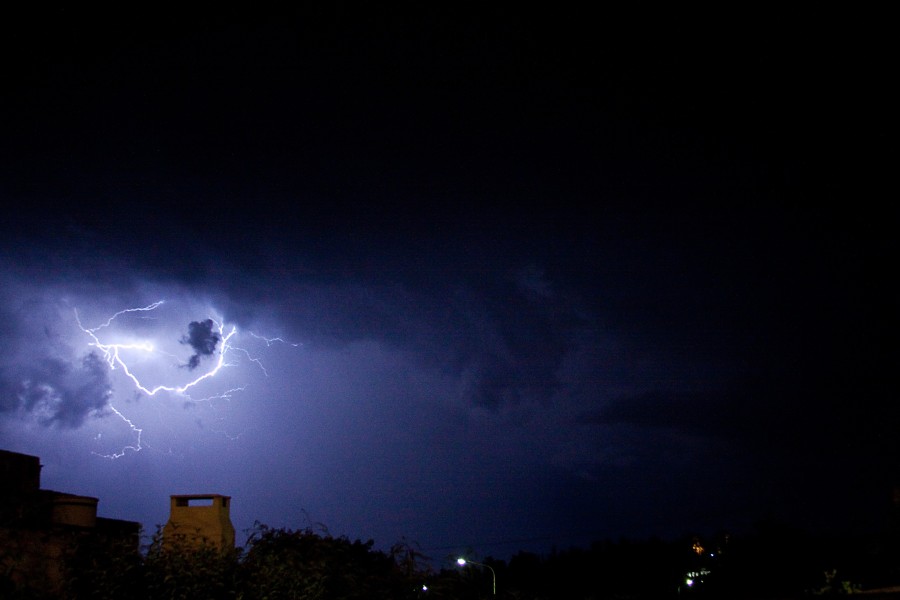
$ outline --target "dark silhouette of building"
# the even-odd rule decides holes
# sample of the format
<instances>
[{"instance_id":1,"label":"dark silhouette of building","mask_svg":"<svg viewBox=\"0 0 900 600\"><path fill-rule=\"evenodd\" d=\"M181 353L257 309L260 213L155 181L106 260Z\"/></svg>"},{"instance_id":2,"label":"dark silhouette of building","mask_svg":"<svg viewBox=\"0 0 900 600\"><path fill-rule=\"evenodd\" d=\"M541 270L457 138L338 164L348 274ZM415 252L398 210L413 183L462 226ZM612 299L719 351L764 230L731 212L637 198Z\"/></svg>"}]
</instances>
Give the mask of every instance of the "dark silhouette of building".
<instances>
[{"instance_id":1,"label":"dark silhouette of building","mask_svg":"<svg viewBox=\"0 0 900 600\"><path fill-rule=\"evenodd\" d=\"M136 522L97 517L98 498L40 489L41 464L38 457L0 449L0 586L27 587L50 593L59 589L66 575L66 563L80 545L94 544L113 546L139 553L140 524Z\"/></svg>"}]
</instances>

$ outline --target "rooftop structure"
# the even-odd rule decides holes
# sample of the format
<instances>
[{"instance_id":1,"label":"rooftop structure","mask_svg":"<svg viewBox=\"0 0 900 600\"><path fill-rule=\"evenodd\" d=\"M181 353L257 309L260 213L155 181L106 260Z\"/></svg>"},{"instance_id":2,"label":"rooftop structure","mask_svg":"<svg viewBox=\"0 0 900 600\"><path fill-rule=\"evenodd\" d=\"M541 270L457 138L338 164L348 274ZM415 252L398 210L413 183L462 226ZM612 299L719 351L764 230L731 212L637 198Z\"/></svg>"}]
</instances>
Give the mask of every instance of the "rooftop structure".
<instances>
[{"instance_id":1,"label":"rooftop structure","mask_svg":"<svg viewBox=\"0 0 900 600\"><path fill-rule=\"evenodd\" d=\"M0 584L17 589L28 589L42 593L57 594L65 577L66 561L81 547L92 545L96 547L123 549L137 553L139 549L140 524L136 522L104 518L97 515L98 498L40 489L41 464L38 457L0 449Z\"/></svg>"},{"instance_id":2,"label":"rooftop structure","mask_svg":"<svg viewBox=\"0 0 900 600\"><path fill-rule=\"evenodd\" d=\"M234 549L235 539L235 531L230 519L230 497L218 494L200 494L196 495L171 495L170 516L163 530L163 545L168 548L184 544L191 546L208 546L222 550Z\"/></svg>"}]
</instances>

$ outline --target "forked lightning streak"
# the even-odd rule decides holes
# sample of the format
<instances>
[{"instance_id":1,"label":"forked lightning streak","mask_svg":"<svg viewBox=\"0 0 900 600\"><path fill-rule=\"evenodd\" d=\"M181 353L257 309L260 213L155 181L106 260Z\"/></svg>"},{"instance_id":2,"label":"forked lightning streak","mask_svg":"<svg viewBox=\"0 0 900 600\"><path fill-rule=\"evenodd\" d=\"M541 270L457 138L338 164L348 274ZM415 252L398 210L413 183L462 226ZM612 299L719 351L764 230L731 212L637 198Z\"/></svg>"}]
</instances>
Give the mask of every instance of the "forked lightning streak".
<instances>
[{"instance_id":1,"label":"forked lightning streak","mask_svg":"<svg viewBox=\"0 0 900 600\"><path fill-rule=\"evenodd\" d=\"M211 401L215 399L229 399L232 392L243 391L243 387L235 388L201 399L190 398L189 391L199 384L216 376L223 369L238 364L228 362L228 354L237 351L259 367L267 377L268 373L258 358L253 357L247 350L233 346L232 341L237 332L236 326L226 327L223 320L210 317L207 322L209 337L201 355L213 358L213 362L201 374L187 382L177 385L162 383L150 385L139 376L131 359L136 355L159 355L174 358L173 354L157 349L153 343L147 340L133 340L112 342L104 338L115 338L115 335L106 335L118 318L133 313L148 313L156 310L166 302L161 300L143 307L125 309L117 312L98 326L89 328L84 326L76 309L75 318L79 328L90 338L89 346L96 349L112 371L121 370L139 392L151 397L163 392L183 396L193 402ZM142 449L142 430L111 403L109 407L130 429L135 437L135 442L112 454L97 454L111 459L120 458L129 450L137 452ZM200 363L201 351L197 349L196 360L179 367L192 369ZM276 341L286 343L279 338L266 338L250 333L253 337L265 341L267 347ZM186 337L181 340L182 344L188 343ZM200 324L195 322L192 326Z\"/></svg>"}]
</instances>

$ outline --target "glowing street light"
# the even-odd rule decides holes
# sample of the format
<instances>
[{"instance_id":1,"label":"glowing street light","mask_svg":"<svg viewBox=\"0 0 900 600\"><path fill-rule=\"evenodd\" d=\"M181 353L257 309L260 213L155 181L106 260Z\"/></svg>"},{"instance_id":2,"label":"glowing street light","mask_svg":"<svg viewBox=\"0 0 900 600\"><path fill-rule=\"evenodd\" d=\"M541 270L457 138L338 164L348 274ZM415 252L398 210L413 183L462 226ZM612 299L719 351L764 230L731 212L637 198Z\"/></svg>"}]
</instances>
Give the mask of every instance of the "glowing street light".
<instances>
[{"instance_id":1,"label":"glowing street light","mask_svg":"<svg viewBox=\"0 0 900 600\"><path fill-rule=\"evenodd\" d=\"M496 574L493 568L487 564L479 563L474 561L470 561L461 557L457 559L457 564L460 566L464 566L467 564L482 566L487 568L491 570L493 580L493 584L492 591L493 595L496 595Z\"/></svg>"}]
</instances>

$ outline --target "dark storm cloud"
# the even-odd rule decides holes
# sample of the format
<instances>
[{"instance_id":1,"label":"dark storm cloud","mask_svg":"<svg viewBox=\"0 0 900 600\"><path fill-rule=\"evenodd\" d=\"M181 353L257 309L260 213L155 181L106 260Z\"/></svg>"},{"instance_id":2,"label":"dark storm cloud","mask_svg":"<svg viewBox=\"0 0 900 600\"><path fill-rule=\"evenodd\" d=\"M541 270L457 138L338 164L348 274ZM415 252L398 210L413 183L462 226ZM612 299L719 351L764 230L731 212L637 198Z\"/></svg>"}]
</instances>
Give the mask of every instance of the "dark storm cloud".
<instances>
[{"instance_id":1,"label":"dark storm cloud","mask_svg":"<svg viewBox=\"0 0 900 600\"><path fill-rule=\"evenodd\" d=\"M95 353L90 353L74 364L57 358L45 357L31 365L21 365L12 372L6 368L0 374L0 411L11 412L22 410L35 416L41 424L73 428L79 427L88 416L99 413L106 405L111 393L110 384L107 377L108 368Z\"/></svg>"},{"instance_id":2,"label":"dark storm cloud","mask_svg":"<svg viewBox=\"0 0 900 600\"><path fill-rule=\"evenodd\" d=\"M508 270L498 269L493 283L487 285L483 283L456 306L460 327L450 342L464 371L472 377L471 398L476 403L490 408L525 401L548 402L559 386L558 371L567 354L574 349L576 333L584 329L586 321L576 310L578 293L570 291L563 293L555 290L553 278L529 269L511 275Z\"/></svg>"},{"instance_id":3,"label":"dark storm cloud","mask_svg":"<svg viewBox=\"0 0 900 600\"><path fill-rule=\"evenodd\" d=\"M0 413L12 417L20 416L35 420L42 425L77 429L88 416L99 414L107 404L112 389L108 378L109 368L97 354L73 352L68 340L69 324L59 323L60 307L57 294L32 289L3 271L0 275L2 286L0 298L0 341L5 349L4 359L0 365ZM64 308L62 314L69 315L68 310Z\"/></svg>"},{"instance_id":4,"label":"dark storm cloud","mask_svg":"<svg viewBox=\"0 0 900 600\"><path fill-rule=\"evenodd\" d=\"M196 352L190 358L186 365L188 369L193 370L198 366L202 357L212 355L215 351L217 345L221 338L219 334L214 330L214 323L210 318L203 321L194 321L188 324L188 334L182 337L181 343L188 345Z\"/></svg>"},{"instance_id":5,"label":"dark storm cloud","mask_svg":"<svg viewBox=\"0 0 900 600\"><path fill-rule=\"evenodd\" d=\"M598 425L635 428L645 431L663 431L710 440L726 440L743 445L774 448L797 447L811 444L827 430L828 418L816 411L816 404L824 398L824 394L810 386L804 387L772 377L766 381L743 380L732 382L717 390L705 391L668 391L655 390L617 398L609 402L586 421Z\"/></svg>"},{"instance_id":6,"label":"dark storm cloud","mask_svg":"<svg viewBox=\"0 0 900 600\"><path fill-rule=\"evenodd\" d=\"M740 421L737 417L741 404L747 401L746 397L738 397L723 391L715 392L666 392L655 390L654 391L618 398L612 401L599 413L589 418L590 422L601 425L619 425L652 428L665 428L689 433L713 436L732 433L738 423L749 425L748 421ZM753 416L755 411L747 411L746 417Z\"/></svg>"},{"instance_id":7,"label":"dark storm cloud","mask_svg":"<svg viewBox=\"0 0 900 600\"><path fill-rule=\"evenodd\" d=\"M575 333L586 325L568 294L552 291L551 277L533 275L528 286L523 286L514 270L505 266L493 266L484 281L474 283L460 277L445 277L439 282L410 280L391 285L362 281L363 277L354 275L354 281L327 284L306 282L281 289L278 296L297 300L271 307L312 347L341 347L357 341L374 340L414 352L424 366L435 367L460 379L466 400L476 405L496 409L526 401L540 401L550 399L559 385L557 373L563 360L574 344Z\"/></svg>"}]
</instances>

